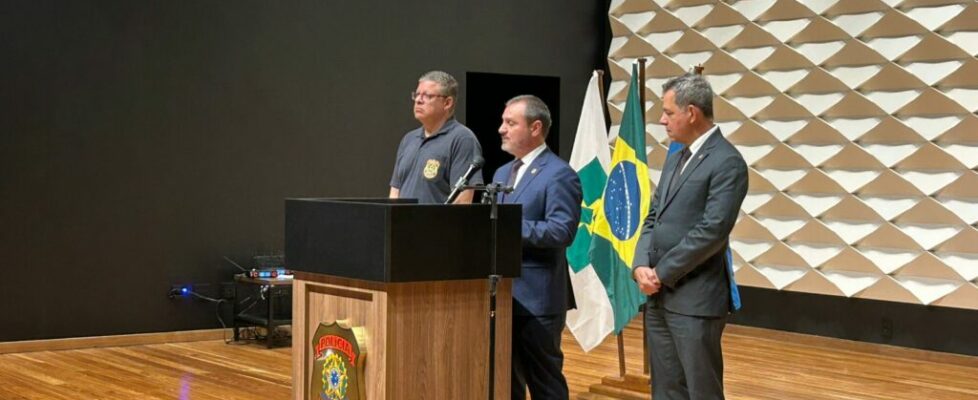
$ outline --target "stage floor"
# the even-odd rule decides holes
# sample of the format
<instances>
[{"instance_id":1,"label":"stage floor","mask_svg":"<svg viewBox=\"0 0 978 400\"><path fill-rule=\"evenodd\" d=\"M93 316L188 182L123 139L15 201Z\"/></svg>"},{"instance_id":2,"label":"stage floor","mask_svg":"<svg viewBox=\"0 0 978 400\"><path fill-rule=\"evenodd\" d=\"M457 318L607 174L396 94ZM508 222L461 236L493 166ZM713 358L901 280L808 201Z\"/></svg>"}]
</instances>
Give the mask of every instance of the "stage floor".
<instances>
[{"instance_id":1,"label":"stage floor","mask_svg":"<svg viewBox=\"0 0 978 400\"><path fill-rule=\"evenodd\" d=\"M291 348L268 349L257 343L226 344L221 340L196 342L42 352L0 354L0 399L221 399L289 399L291 394ZM727 399L978 399L978 358L838 340L729 325L724 337L725 382ZM619 373L615 340L612 336L590 354L584 354L571 335L565 331L563 346L566 357L565 371L574 399L603 377ZM637 319L625 330L625 345L628 373L640 373L642 369L640 331Z\"/></svg>"}]
</instances>

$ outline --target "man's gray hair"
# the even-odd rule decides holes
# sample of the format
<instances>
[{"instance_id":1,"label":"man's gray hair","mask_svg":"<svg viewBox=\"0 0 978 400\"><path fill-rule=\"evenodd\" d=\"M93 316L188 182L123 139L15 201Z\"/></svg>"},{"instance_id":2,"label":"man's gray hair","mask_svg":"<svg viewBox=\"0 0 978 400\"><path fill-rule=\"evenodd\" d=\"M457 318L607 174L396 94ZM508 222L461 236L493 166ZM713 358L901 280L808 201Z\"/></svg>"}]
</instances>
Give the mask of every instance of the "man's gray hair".
<instances>
[{"instance_id":1,"label":"man's gray hair","mask_svg":"<svg viewBox=\"0 0 978 400\"><path fill-rule=\"evenodd\" d=\"M714 93L711 86L707 80L701 75L693 73L688 73L668 80L662 87L662 91L663 95L670 90L674 92L676 105L681 108L685 108L689 105L693 105L700 109L703 113L705 118L712 121L713 117L713 101Z\"/></svg>"},{"instance_id":2,"label":"man's gray hair","mask_svg":"<svg viewBox=\"0 0 978 400\"><path fill-rule=\"evenodd\" d=\"M451 75L443 71L433 70L435 71L430 71L424 74L419 78L418 82L429 81L434 82L441 86L442 90L439 94L458 99L457 98L458 90L458 84L455 78Z\"/></svg>"},{"instance_id":3,"label":"man's gray hair","mask_svg":"<svg viewBox=\"0 0 978 400\"><path fill-rule=\"evenodd\" d=\"M521 102L525 103L525 110L524 115L528 124L531 124L535 121L541 121L544 137L548 135L552 123L550 111L546 104L539 98L533 95L519 95L506 102L506 106Z\"/></svg>"}]
</instances>

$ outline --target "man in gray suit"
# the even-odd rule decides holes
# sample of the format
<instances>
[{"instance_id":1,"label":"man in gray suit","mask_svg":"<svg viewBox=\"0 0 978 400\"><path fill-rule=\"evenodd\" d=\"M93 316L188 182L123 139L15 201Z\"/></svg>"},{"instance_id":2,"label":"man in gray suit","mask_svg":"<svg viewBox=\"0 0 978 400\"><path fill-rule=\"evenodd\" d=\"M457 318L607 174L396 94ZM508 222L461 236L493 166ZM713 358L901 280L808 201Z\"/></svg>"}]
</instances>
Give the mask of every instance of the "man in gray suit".
<instances>
[{"instance_id":1,"label":"man in gray suit","mask_svg":"<svg viewBox=\"0 0 978 400\"><path fill-rule=\"evenodd\" d=\"M672 140L686 146L667 159L637 246L633 266L633 277L647 297L645 318L652 371L653 399L658 400L687 399L723 399L723 367L721 337L731 305L729 269L726 254L730 234L748 189L748 176L746 163L736 148L726 140L713 122L713 90L702 75L687 74L670 80L663 85L663 114L660 120Z\"/></svg>"}]
</instances>

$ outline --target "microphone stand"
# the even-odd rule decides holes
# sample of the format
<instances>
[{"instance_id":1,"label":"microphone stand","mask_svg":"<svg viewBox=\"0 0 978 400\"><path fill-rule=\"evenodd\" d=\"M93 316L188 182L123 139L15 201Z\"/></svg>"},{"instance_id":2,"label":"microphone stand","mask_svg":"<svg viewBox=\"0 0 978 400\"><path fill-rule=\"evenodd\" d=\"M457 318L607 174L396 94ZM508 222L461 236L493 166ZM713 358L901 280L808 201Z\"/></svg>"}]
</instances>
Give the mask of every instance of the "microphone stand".
<instances>
[{"instance_id":1,"label":"microphone stand","mask_svg":"<svg viewBox=\"0 0 978 400\"><path fill-rule=\"evenodd\" d=\"M511 193L514 189L499 183L491 183L486 185L466 186L465 189L471 189L484 192L482 203L490 205L490 227L491 231L490 244L491 248L490 257L490 271L488 276L489 286L489 334L488 375L488 400L494 400L495 358L496 324L496 315L498 284L502 277L497 274L497 243L498 221L498 206L497 193Z\"/></svg>"}]
</instances>

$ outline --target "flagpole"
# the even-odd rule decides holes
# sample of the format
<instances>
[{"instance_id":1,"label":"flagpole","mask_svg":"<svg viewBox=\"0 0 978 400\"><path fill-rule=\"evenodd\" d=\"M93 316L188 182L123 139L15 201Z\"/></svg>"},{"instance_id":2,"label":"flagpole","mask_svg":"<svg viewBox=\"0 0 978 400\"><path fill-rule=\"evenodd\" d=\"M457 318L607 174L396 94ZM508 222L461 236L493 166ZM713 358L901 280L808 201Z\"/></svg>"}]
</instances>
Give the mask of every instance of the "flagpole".
<instances>
[{"instance_id":1,"label":"flagpole","mask_svg":"<svg viewBox=\"0 0 978 400\"><path fill-rule=\"evenodd\" d=\"M641 82L641 86L638 94L639 94L640 103L642 108L642 125L643 132L646 128L646 111L645 74L645 67L647 59L643 57L638 59L639 65L639 82ZM643 366L643 374L650 374L650 369L648 353L647 334L644 319L644 312L643 314L642 332ZM620 342L619 347L623 346Z\"/></svg>"},{"instance_id":2,"label":"flagpole","mask_svg":"<svg viewBox=\"0 0 978 400\"><path fill-rule=\"evenodd\" d=\"M645 128L645 99L645 66L648 59L644 58L638 58L637 60L639 64L639 77L638 81L640 84L639 93L638 93L640 102L642 109L642 123L643 131Z\"/></svg>"}]
</instances>

